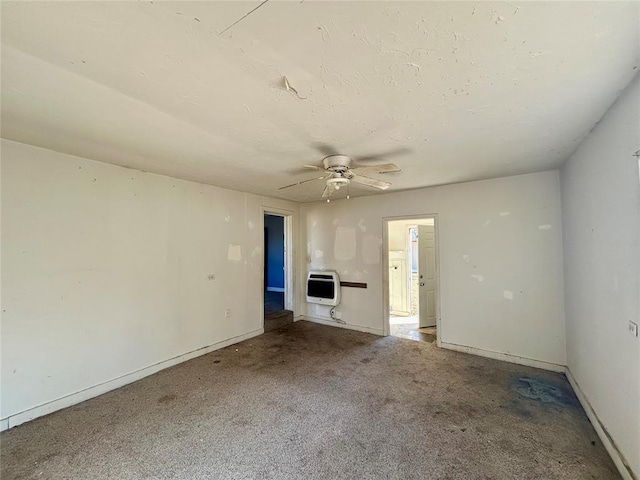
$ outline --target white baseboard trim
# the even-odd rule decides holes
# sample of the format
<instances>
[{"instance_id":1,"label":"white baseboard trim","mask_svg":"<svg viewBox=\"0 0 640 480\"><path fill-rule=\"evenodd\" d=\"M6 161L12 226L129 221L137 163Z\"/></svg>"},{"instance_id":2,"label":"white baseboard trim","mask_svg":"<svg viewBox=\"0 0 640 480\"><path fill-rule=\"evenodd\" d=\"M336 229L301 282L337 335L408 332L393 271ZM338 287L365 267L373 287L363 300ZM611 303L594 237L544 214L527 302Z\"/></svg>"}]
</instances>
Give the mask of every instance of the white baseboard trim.
<instances>
[{"instance_id":1,"label":"white baseboard trim","mask_svg":"<svg viewBox=\"0 0 640 480\"><path fill-rule=\"evenodd\" d=\"M267 289L266 290L270 292L280 292L284 293L285 291L285 289L284 288L276 287L267 287Z\"/></svg>"},{"instance_id":2,"label":"white baseboard trim","mask_svg":"<svg viewBox=\"0 0 640 480\"><path fill-rule=\"evenodd\" d=\"M532 359L525 357L503 353L472 347L445 342L441 342L439 346L442 348L470 354L508 362L542 369L562 373L566 372L566 366L544 361Z\"/></svg>"},{"instance_id":3,"label":"white baseboard trim","mask_svg":"<svg viewBox=\"0 0 640 480\"><path fill-rule=\"evenodd\" d=\"M616 446L615 443L598 417L584 393L571 372L567 367L566 372L566 376L570 384L595 430L618 470L624 480L637 480L638 478L631 469L621 453Z\"/></svg>"},{"instance_id":4,"label":"white baseboard trim","mask_svg":"<svg viewBox=\"0 0 640 480\"><path fill-rule=\"evenodd\" d=\"M141 379L164 369L211 352L248 339L264 333L264 329L260 328L251 332L227 339L193 351L168 359L121 376L51 401L9 416L0 420L0 432L26 422L82 402Z\"/></svg>"},{"instance_id":5,"label":"white baseboard trim","mask_svg":"<svg viewBox=\"0 0 640 480\"><path fill-rule=\"evenodd\" d=\"M349 324L344 324L336 322L330 319L301 315L294 319L294 321L304 320L320 324L363 332L367 333L371 333L377 335L384 336L383 330L364 326Z\"/></svg>"}]
</instances>

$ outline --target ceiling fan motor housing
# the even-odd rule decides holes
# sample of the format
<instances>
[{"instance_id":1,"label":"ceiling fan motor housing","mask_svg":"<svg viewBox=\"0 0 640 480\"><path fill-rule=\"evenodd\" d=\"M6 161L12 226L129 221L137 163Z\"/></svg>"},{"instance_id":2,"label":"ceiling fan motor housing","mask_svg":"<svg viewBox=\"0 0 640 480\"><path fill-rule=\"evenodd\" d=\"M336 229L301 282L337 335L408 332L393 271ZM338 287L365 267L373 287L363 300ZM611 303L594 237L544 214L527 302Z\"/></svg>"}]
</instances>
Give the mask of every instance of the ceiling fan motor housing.
<instances>
[{"instance_id":1,"label":"ceiling fan motor housing","mask_svg":"<svg viewBox=\"0 0 640 480\"><path fill-rule=\"evenodd\" d=\"M349 169L350 164L351 160L348 156L344 155L337 154L335 155L331 155L324 158L323 163L326 170L336 173L346 173Z\"/></svg>"}]
</instances>

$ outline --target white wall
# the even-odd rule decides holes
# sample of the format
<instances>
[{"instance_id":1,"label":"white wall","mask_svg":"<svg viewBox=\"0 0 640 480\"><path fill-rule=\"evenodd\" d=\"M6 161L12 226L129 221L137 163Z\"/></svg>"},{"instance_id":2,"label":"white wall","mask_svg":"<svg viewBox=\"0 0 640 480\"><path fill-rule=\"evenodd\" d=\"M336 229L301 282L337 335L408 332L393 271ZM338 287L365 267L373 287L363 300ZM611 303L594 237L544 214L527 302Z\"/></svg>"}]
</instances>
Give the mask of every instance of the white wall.
<instances>
[{"instance_id":1,"label":"white wall","mask_svg":"<svg viewBox=\"0 0 640 480\"><path fill-rule=\"evenodd\" d=\"M379 333L383 333L383 262L382 258L383 218L396 216L438 214L438 226L441 290L440 294L442 323L440 335L443 342L532 359L559 365L566 365L563 293L562 242L559 182L559 171L548 172L345 200L301 205L301 220L306 227L307 269L337 269L343 280L368 283L368 289L342 288L343 300L338 310L349 326ZM325 306L307 305L307 316L327 319Z\"/></svg>"},{"instance_id":2,"label":"white wall","mask_svg":"<svg viewBox=\"0 0 640 480\"><path fill-rule=\"evenodd\" d=\"M628 321L640 322L640 195L638 158L632 155L640 149L640 80L638 76L566 163L561 171L562 203L565 238L564 245L568 368L618 448L634 470L636 478L640 477L640 339L628 334Z\"/></svg>"},{"instance_id":3,"label":"white wall","mask_svg":"<svg viewBox=\"0 0 640 480\"><path fill-rule=\"evenodd\" d=\"M243 335L259 333L262 328L262 290L263 206L293 211L296 223L298 206L291 203L147 173L83 159L9 141L2 141L2 384L2 419L185 353ZM231 308L231 317L224 318L224 309ZM206 279L215 273L215 280Z\"/></svg>"}]
</instances>

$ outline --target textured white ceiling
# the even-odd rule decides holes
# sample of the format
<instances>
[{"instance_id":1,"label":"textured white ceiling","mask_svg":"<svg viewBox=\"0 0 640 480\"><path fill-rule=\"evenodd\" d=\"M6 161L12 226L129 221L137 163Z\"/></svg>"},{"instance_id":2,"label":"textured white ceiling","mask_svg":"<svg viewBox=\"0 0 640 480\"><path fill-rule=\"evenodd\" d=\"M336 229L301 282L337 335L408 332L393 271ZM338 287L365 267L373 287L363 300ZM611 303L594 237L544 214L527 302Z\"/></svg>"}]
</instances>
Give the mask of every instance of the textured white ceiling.
<instances>
[{"instance_id":1,"label":"textured white ceiling","mask_svg":"<svg viewBox=\"0 0 640 480\"><path fill-rule=\"evenodd\" d=\"M269 1L222 34L225 29L261 3L257 2L2 2L2 137L93 159L255 193L304 201L319 199L323 182L280 191L276 188L317 175L299 170L300 164L319 163L330 149L355 157L390 152L384 160L400 164L403 172L381 176L396 190L539 171L559 166L633 77L640 62L640 2L283 2ZM353 188L350 195L377 193L371 188ZM300 96L284 89L283 76L287 77Z\"/></svg>"}]
</instances>

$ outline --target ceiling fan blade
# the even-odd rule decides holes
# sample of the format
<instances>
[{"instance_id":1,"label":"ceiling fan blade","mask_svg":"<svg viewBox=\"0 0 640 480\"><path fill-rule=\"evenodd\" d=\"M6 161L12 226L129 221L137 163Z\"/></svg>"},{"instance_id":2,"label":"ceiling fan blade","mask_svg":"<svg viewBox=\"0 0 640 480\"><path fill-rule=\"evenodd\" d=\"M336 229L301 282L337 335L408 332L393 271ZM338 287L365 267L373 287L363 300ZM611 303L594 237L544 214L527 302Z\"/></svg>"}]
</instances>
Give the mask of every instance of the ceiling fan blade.
<instances>
[{"instance_id":1,"label":"ceiling fan blade","mask_svg":"<svg viewBox=\"0 0 640 480\"><path fill-rule=\"evenodd\" d=\"M402 170L396 164L390 163L385 164L375 165L354 168L350 170L355 174L368 173L390 173L399 172Z\"/></svg>"},{"instance_id":2,"label":"ceiling fan blade","mask_svg":"<svg viewBox=\"0 0 640 480\"><path fill-rule=\"evenodd\" d=\"M391 186L391 183L378 180L355 174L351 180L362 184L383 190L385 190Z\"/></svg>"},{"instance_id":3,"label":"ceiling fan blade","mask_svg":"<svg viewBox=\"0 0 640 480\"><path fill-rule=\"evenodd\" d=\"M312 144L313 148L314 148L325 156L335 155L339 153L337 149L330 145L323 143L317 142Z\"/></svg>"},{"instance_id":4,"label":"ceiling fan blade","mask_svg":"<svg viewBox=\"0 0 640 480\"><path fill-rule=\"evenodd\" d=\"M316 170L323 171L324 169L324 168L313 165L302 165L303 168Z\"/></svg>"},{"instance_id":5,"label":"ceiling fan blade","mask_svg":"<svg viewBox=\"0 0 640 480\"><path fill-rule=\"evenodd\" d=\"M335 190L335 186L334 188L333 184L327 184L322 194L322 198L326 198L330 196Z\"/></svg>"},{"instance_id":6,"label":"ceiling fan blade","mask_svg":"<svg viewBox=\"0 0 640 480\"><path fill-rule=\"evenodd\" d=\"M285 186L279 188L278 190L282 190L288 188L300 185L319 180L322 180L328 178L328 176L320 176L322 177L317 177L303 181L292 184Z\"/></svg>"},{"instance_id":7,"label":"ceiling fan blade","mask_svg":"<svg viewBox=\"0 0 640 480\"><path fill-rule=\"evenodd\" d=\"M353 160L359 162L365 162L384 159L384 158L394 156L405 154L411 151L406 147L399 147L399 148L388 150L388 151L376 154L359 156L352 157Z\"/></svg>"}]
</instances>

